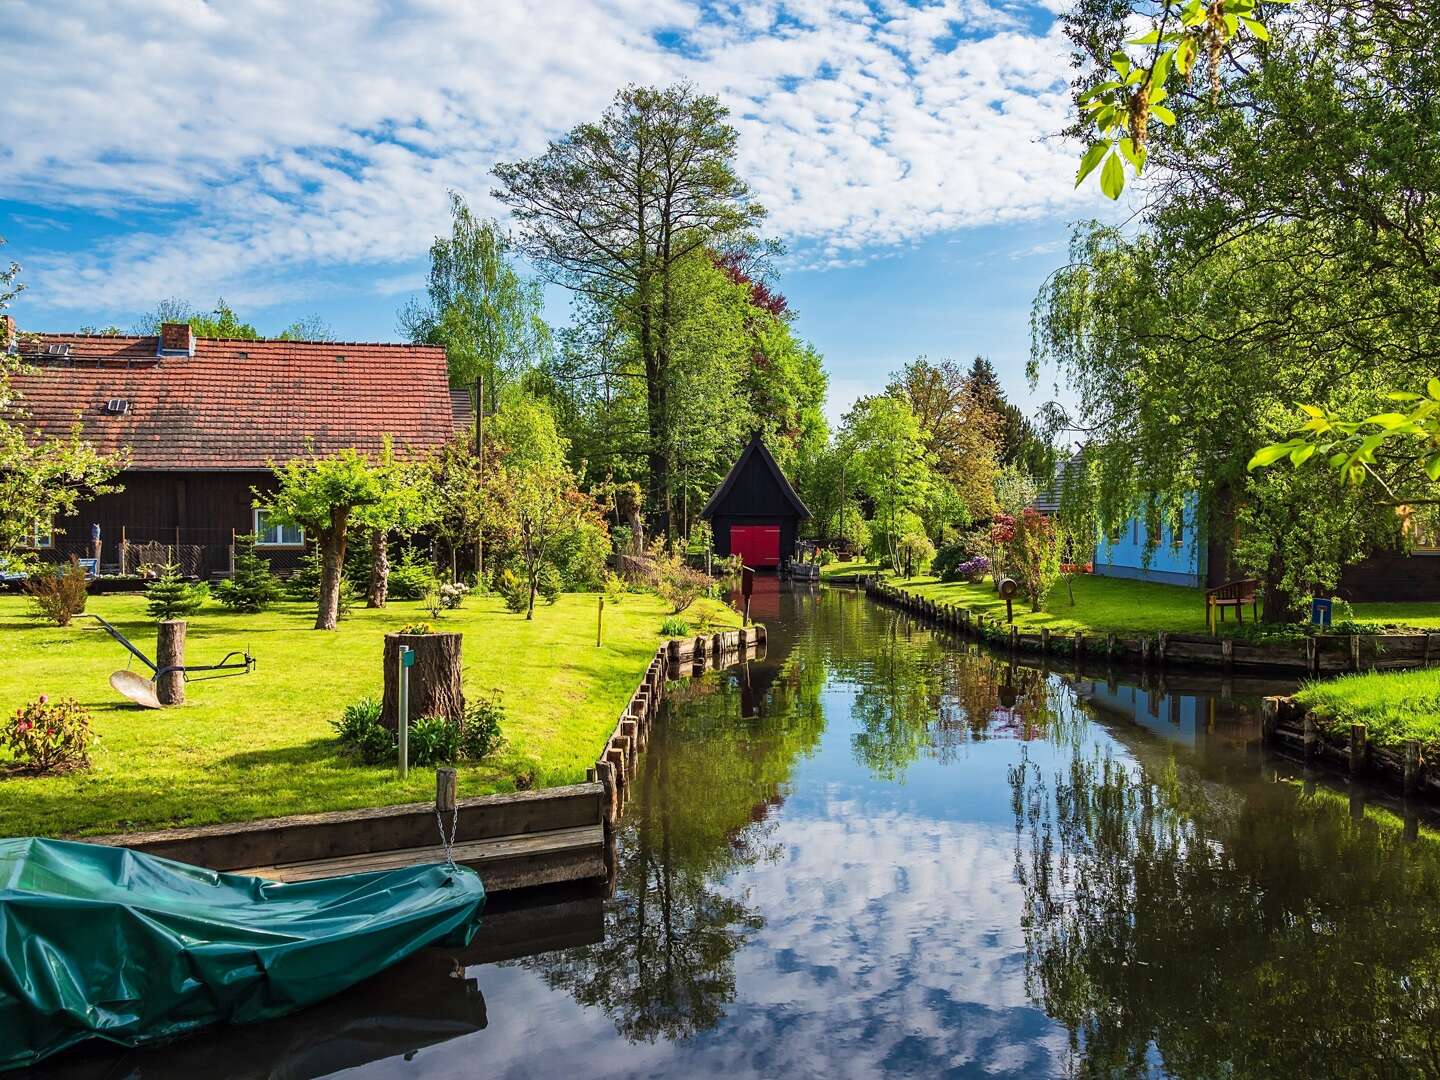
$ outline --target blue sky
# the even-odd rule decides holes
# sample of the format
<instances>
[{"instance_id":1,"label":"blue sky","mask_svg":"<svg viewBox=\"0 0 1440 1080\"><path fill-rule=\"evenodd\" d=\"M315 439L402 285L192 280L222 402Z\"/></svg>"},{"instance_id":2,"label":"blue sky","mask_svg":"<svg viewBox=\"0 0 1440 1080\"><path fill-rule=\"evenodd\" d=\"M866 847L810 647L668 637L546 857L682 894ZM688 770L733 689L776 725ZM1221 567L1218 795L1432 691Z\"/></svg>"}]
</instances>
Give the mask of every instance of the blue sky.
<instances>
[{"instance_id":1,"label":"blue sky","mask_svg":"<svg viewBox=\"0 0 1440 1080\"><path fill-rule=\"evenodd\" d=\"M265 332L318 312L344 340L393 340L396 311L422 283L429 240L446 227L446 189L457 188L482 212L499 213L489 196L493 163L538 153L548 139L599 113L620 84L688 78L724 100L740 133L739 167L770 212L767 230L787 244L779 285L799 313L797 329L825 354L832 381L832 416L915 355L993 358L1014 398L1031 405L1049 394L1024 387L1029 305L1038 285L1060 262L1071 221L1105 213L1093 189L1074 192L1075 148L1052 136L1067 122L1067 55L1048 0L776 0L739 4L692 0L600 0L492 5L449 0L314 0L304 5L157 0L46 4L12 0L5 4L6 141L0 149L0 231L29 288L12 309L23 328L55 330L114 323L125 329L164 296L209 306L221 295ZM551 316L568 317L564 295L551 290Z\"/></svg>"}]
</instances>

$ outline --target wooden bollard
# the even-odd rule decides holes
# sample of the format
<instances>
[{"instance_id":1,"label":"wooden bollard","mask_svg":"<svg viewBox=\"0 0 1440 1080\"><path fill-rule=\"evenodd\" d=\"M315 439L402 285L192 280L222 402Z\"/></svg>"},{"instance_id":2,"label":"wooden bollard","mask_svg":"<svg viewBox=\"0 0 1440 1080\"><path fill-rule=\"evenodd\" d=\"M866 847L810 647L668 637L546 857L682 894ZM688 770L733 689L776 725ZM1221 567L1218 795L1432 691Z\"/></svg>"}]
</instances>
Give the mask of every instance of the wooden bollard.
<instances>
[{"instance_id":1,"label":"wooden bollard","mask_svg":"<svg viewBox=\"0 0 1440 1080\"><path fill-rule=\"evenodd\" d=\"M622 743L627 753L627 757L633 762L634 758L638 753L639 749L638 742L638 725L633 718L621 719L620 726Z\"/></svg>"},{"instance_id":2,"label":"wooden bollard","mask_svg":"<svg viewBox=\"0 0 1440 1080\"><path fill-rule=\"evenodd\" d=\"M1361 670L1361 637L1357 634L1351 634L1349 641L1352 665L1352 669L1357 672Z\"/></svg>"},{"instance_id":3,"label":"wooden bollard","mask_svg":"<svg viewBox=\"0 0 1440 1080\"><path fill-rule=\"evenodd\" d=\"M1313 718L1308 713L1302 720L1302 731L1304 754L1307 759L1313 758L1318 748L1319 735L1317 726Z\"/></svg>"},{"instance_id":4,"label":"wooden bollard","mask_svg":"<svg viewBox=\"0 0 1440 1080\"><path fill-rule=\"evenodd\" d=\"M766 645L767 639L767 627L763 624L758 624L753 627L754 633L754 640L757 647Z\"/></svg>"},{"instance_id":5,"label":"wooden bollard","mask_svg":"<svg viewBox=\"0 0 1440 1080\"><path fill-rule=\"evenodd\" d=\"M1152 639L1147 636L1142 635L1139 640L1140 644L1141 662L1142 666L1149 667L1152 657Z\"/></svg>"},{"instance_id":6,"label":"wooden bollard","mask_svg":"<svg viewBox=\"0 0 1440 1080\"><path fill-rule=\"evenodd\" d=\"M1009 648L1012 653L1018 650L1018 628L1012 624L1009 629Z\"/></svg>"},{"instance_id":7,"label":"wooden bollard","mask_svg":"<svg viewBox=\"0 0 1440 1080\"><path fill-rule=\"evenodd\" d=\"M436 770L436 811L442 815L453 813L457 803L457 769L447 767Z\"/></svg>"},{"instance_id":8,"label":"wooden bollard","mask_svg":"<svg viewBox=\"0 0 1440 1080\"><path fill-rule=\"evenodd\" d=\"M586 783L595 783L597 780L597 770L595 767L587 768L586 775Z\"/></svg>"},{"instance_id":9,"label":"wooden bollard","mask_svg":"<svg viewBox=\"0 0 1440 1080\"><path fill-rule=\"evenodd\" d=\"M1281 698L1274 696L1267 696L1261 700L1261 743L1267 743L1273 739L1278 724Z\"/></svg>"},{"instance_id":10,"label":"wooden bollard","mask_svg":"<svg viewBox=\"0 0 1440 1080\"><path fill-rule=\"evenodd\" d=\"M1319 664L1318 657L1317 639L1312 635L1305 637L1305 662L1306 670L1312 673L1318 673Z\"/></svg>"},{"instance_id":11,"label":"wooden bollard","mask_svg":"<svg viewBox=\"0 0 1440 1080\"><path fill-rule=\"evenodd\" d=\"M1073 653L1077 661L1083 656L1084 650L1084 636L1083 632L1077 631L1074 635Z\"/></svg>"},{"instance_id":12,"label":"wooden bollard","mask_svg":"<svg viewBox=\"0 0 1440 1080\"><path fill-rule=\"evenodd\" d=\"M717 632L713 636L711 642L711 647L712 653L717 661L722 657L725 650L723 633Z\"/></svg>"},{"instance_id":13,"label":"wooden bollard","mask_svg":"<svg viewBox=\"0 0 1440 1080\"><path fill-rule=\"evenodd\" d=\"M1233 667L1234 657L1234 639L1227 637L1221 640L1221 653L1224 666L1228 669Z\"/></svg>"},{"instance_id":14,"label":"wooden bollard","mask_svg":"<svg viewBox=\"0 0 1440 1080\"><path fill-rule=\"evenodd\" d=\"M607 829L614 829L618 816L618 792L613 770L613 766L609 760L600 760L596 766L597 776L603 788L602 801L602 818Z\"/></svg>"},{"instance_id":15,"label":"wooden bollard","mask_svg":"<svg viewBox=\"0 0 1440 1080\"><path fill-rule=\"evenodd\" d=\"M611 764L618 791L623 789L626 780L626 763L624 750L618 744L618 739L612 739L606 750L606 759Z\"/></svg>"},{"instance_id":16,"label":"wooden bollard","mask_svg":"<svg viewBox=\"0 0 1440 1080\"><path fill-rule=\"evenodd\" d=\"M1418 789L1420 776L1421 762L1420 741L1411 739L1406 741L1404 752L1404 791L1407 795L1415 793Z\"/></svg>"},{"instance_id":17,"label":"wooden bollard","mask_svg":"<svg viewBox=\"0 0 1440 1080\"><path fill-rule=\"evenodd\" d=\"M1050 632L1048 627L1042 627L1040 631L1040 646L1042 655L1048 655L1050 648Z\"/></svg>"},{"instance_id":18,"label":"wooden bollard","mask_svg":"<svg viewBox=\"0 0 1440 1080\"><path fill-rule=\"evenodd\" d=\"M1106 653L1107 659L1113 659L1116 647L1116 634L1112 632L1107 634L1106 641Z\"/></svg>"},{"instance_id":19,"label":"wooden bollard","mask_svg":"<svg viewBox=\"0 0 1440 1080\"><path fill-rule=\"evenodd\" d=\"M157 640L156 661L157 669L164 674L156 674L156 697L162 705L179 705L185 702L184 673L180 670L165 670L183 668L187 623L182 620L167 620L159 623Z\"/></svg>"},{"instance_id":20,"label":"wooden bollard","mask_svg":"<svg viewBox=\"0 0 1440 1080\"><path fill-rule=\"evenodd\" d=\"M672 639L668 644L668 658L671 665L678 664L680 659L680 643L678 639Z\"/></svg>"},{"instance_id":21,"label":"wooden bollard","mask_svg":"<svg viewBox=\"0 0 1440 1080\"><path fill-rule=\"evenodd\" d=\"M1167 631L1158 631L1156 638L1156 658L1158 663L1163 666L1167 664L1168 658L1169 634Z\"/></svg>"},{"instance_id":22,"label":"wooden bollard","mask_svg":"<svg viewBox=\"0 0 1440 1080\"><path fill-rule=\"evenodd\" d=\"M1352 723L1350 727L1349 754L1349 769L1352 774L1361 772L1364 767L1367 738L1367 732L1366 725L1362 723Z\"/></svg>"}]
</instances>

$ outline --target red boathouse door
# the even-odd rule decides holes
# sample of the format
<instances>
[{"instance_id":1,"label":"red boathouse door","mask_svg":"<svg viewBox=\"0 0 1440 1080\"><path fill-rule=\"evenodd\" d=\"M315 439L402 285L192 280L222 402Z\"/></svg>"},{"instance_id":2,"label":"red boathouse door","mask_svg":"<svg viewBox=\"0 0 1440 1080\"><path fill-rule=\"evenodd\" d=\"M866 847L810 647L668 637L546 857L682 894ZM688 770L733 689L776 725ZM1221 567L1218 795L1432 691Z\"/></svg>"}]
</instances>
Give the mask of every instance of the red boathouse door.
<instances>
[{"instance_id":1,"label":"red boathouse door","mask_svg":"<svg viewBox=\"0 0 1440 1080\"><path fill-rule=\"evenodd\" d=\"M753 567L777 567L780 562L781 528L777 525L735 525L730 528L730 551L732 555L738 555L745 565Z\"/></svg>"}]
</instances>

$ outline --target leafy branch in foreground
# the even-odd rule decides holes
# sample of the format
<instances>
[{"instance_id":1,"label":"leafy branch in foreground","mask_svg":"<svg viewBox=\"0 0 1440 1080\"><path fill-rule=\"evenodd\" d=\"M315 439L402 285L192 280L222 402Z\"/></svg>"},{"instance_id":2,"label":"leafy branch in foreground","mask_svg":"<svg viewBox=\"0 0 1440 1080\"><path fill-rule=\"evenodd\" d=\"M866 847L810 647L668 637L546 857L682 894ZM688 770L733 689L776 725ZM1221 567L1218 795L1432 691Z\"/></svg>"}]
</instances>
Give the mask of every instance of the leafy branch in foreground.
<instances>
[{"instance_id":1,"label":"leafy branch in foreground","mask_svg":"<svg viewBox=\"0 0 1440 1080\"><path fill-rule=\"evenodd\" d=\"M1388 400L1409 405L1409 411L1376 413L1361 420L1349 420L1338 414L1310 404L1298 406L1307 419L1296 428L1293 438L1260 448L1248 462L1248 470L1267 467L1286 458L1297 468L1317 455L1324 456L1345 482L1358 486L1368 477L1375 479L1396 502L1417 502L1398 495L1394 486L1404 482L1406 471L1418 467L1432 484L1440 481L1440 378L1430 378L1424 394L1407 391L1391 391L1384 396Z\"/></svg>"},{"instance_id":2,"label":"leafy branch in foreground","mask_svg":"<svg viewBox=\"0 0 1440 1080\"><path fill-rule=\"evenodd\" d=\"M1149 123L1152 117L1168 127L1176 123L1174 111L1162 104L1168 97L1167 84L1173 72L1183 83L1188 80L1200 55L1207 56L1212 103L1218 103L1221 59L1226 45L1243 29L1258 40L1268 41L1271 34L1258 16L1258 0L1187 0L1183 3L1164 0L1158 14L1152 18L1153 30L1126 42L1131 46L1153 46L1149 64L1136 63L1123 48L1112 52L1109 62L1114 76L1081 93L1076 102L1098 135L1081 158L1076 180L1077 187L1099 167L1102 193L1116 200L1125 186L1127 161L1137 178L1142 174L1148 157Z\"/></svg>"}]
</instances>

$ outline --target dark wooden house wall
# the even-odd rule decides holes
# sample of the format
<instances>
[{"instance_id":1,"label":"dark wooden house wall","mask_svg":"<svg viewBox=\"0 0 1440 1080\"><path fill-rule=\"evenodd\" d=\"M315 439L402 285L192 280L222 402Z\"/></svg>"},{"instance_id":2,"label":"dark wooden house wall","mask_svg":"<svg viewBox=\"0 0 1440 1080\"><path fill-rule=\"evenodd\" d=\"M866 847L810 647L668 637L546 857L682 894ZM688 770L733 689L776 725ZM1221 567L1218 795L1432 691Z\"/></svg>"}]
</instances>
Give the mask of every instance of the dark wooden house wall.
<instances>
[{"instance_id":1,"label":"dark wooden house wall","mask_svg":"<svg viewBox=\"0 0 1440 1080\"><path fill-rule=\"evenodd\" d=\"M730 528L734 525L778 524L781 530L780 555L782 560L791 559L795 554L799 516L772 473L757 452L751 455L722 501L715 506L711 516L716 553L722 556L730 556Z\"/></svg>"},{"instance_id":2,"label":"dark wooden house wall","mask_svg":"<svg viewBox=\"0 0 1440 1080\"><path fill-rule=\"evenodd\" d=\"M1394 551L1378 551L1361 561L1344 568L1336 594L1353 602L1440 602L1440 554L1410 554Z\"/></svg>"}]
</instances>

